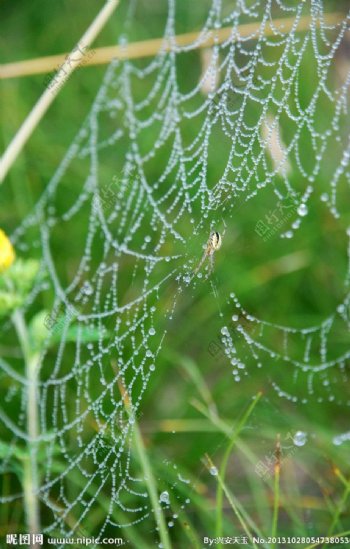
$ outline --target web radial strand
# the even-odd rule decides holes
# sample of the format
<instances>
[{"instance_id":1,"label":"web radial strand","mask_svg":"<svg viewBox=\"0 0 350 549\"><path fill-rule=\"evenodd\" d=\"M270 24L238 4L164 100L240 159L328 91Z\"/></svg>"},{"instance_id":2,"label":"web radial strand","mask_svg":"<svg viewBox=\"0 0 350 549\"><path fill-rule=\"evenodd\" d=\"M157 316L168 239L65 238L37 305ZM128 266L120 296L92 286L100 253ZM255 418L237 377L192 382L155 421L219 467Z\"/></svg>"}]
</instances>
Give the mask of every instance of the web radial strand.
<instances>
[{"instance_id":1,"label":"web radial strand","mask_svg":"<svg viewBox=\"0 0 350 549\"><path fill-rule=\"evenodd\" d=\"M113 61L108 68L91 110L33 211L16 230L12 240L19 254L40 257L42 273L22 310L27 319L44 294L54 296L50 313L51 323L38 364L37 392L40 434L36 442L43 463L37 495L50 514L43 531L49 535L74 536L86 529L98 503L104 511L97 534L101 536L154 517L145 481L132 451L135 423L142 414L142 402L151 378L160 366L170 320L176 315L176 302L184 292L200 290L204 275L192 276L211 230L226 226L226 234L233 231L237 212L270 188L276 204L293 210L279 236L289 241L302 229L312 199L321 201L336 220L346 223L346 208L339 194L349 186L349 98L350 66L344 55L349 43L349 15L329 24L321 2L267 1L208 2L202 10L201 32L193 44L181 46L175 40L181 29L181 3L170 0L164 22L164 44L172 43L171 52L165 46L153 59ZM254 373L256 368L267 368L269 382L279 396L298 402L333 400L343 405L350 402L340 389L348 379L350 344L336 345L337 333L349 334L349 258L344 285L344 299L317 325L298 328L273 322L246 310L232 285L223 300L228 316L218 312L222 344L233 384ZM16 447L29 440L26 428L27 381L24 373L4 358L0 364L7 391L0 412L3 433ZM230 34L223 42L218 39L204 56L201 47L211 29L218 31L229 26ZM314 74L310 96L305 97L300 90L306 70ZM166 509L179 486L161 494L159 506ZM198 74L188 71L188 55L198 56ZM64 234L70 241L62 256L57 250ZM240 28L249 23L256 24L249 35L240 35ZM293 382L306 388L300 397L293 393ZM276 20L282 17L291 22L288 32ZM1 499L11 501L24 497L20 491ZM4 339L12 331L10 323L3 323ZM75 266L66 277L65 264ZM178 475L178 485L188 483Z\"/></svg>"}]
</instances>

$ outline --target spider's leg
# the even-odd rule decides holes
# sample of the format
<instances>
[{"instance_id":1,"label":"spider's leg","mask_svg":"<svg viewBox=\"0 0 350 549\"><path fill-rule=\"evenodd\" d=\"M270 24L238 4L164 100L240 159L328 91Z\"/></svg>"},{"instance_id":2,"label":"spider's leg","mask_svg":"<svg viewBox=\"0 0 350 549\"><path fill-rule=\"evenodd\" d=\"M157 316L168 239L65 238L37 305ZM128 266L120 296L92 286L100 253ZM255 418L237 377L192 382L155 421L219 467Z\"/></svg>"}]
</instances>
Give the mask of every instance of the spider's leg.
<instances>
[{"instance_id":1,"label":"spider's leg","mask_svg":"<svg viewBox=\"0 0 350 549\"><path fill-rule=\"evenodd\" d=\"M209 247L207 246L200 261L195 269L193 273L193 275L196 275L202 266L205 260L209 254Z\"/></svg>"},{"instance_id":2,"label":"spider's leg","mask_svg":"<svg viewBox=\"0 0 350 549\"><path fill-rule=\"evenodd\" d=\"M212 253L208 255L208 271L206 277L207 278L211 275L214 269L214 254Z\"/></svg>"},{"instance_id":3,"label":"spider's leg","mask_svg":"<svg viewBox=\"0 0 350 549\"><path fill-rule=\"evenodd\" d=\"M196 275L202 266L207 256L207 252L205 252L202 257L197 266L193 272L193 275Z\"/></svg>"}]
</instances>

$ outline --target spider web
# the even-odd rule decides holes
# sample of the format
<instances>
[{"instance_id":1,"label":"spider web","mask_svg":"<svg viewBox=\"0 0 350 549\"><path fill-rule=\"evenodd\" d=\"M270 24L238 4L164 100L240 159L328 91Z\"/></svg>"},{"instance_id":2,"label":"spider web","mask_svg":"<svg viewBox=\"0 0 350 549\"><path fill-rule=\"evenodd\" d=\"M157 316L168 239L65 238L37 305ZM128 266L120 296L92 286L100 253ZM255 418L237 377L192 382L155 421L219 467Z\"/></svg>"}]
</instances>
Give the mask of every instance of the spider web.
<instances>
[{"instance_id":1,"label":"spider web","mask_svg":"<svg viewBox=\"0 0 350 549\"><path fill-rule=\"evenodd\" d=\"M96 503L105 494L105 506L97 535L101 536L154 516L143 479L132 461L131 450L135 420L142 414L142 401L152 376L156 374L164 344L172 345L166 335L179 299L187 292L197 292L204 282L205 268L193 275L212 229L223 231L223 255L227 236L233 231L237 213L269 188L281 210L289 215L278 236L292 240L307 218L311 199L321 200L346 233L346 211L342 197L349 184L349 66L337 81L333 66L347 44L349 15L336 23L326 23L322 2L263 1L212 2L208 7L198 39L186 46L176 45L178 4L170 0L164 27L164 46L152 60L111 62L90 112L36 206L12 236L19 255L41 258L40 276L22 311L29 318L37 304L55 295L48 314L50 323L37 367L37 402L40 433L35 441L43 467L37 494L49 514L43 531L48 535L72 536L88 525ZM264 367L277 394L294 402L307 403L310 399L334 401L342 405L350 403L342 388L348 380L350 349L348 337L350 258L344 282L344 297L319 325L296 328L267 321L263 315L245 309L232 284L227 295L218 287L215 299L223 301L220 313L221 341L236 382ZM26 431L28 383L24 373L3 357L0 362L5 396L0 412L4 438L19 446L30 439ZM211 29L231 28L227 40L218 41L201 57L200 50ZM311 97L301 97L300 89L306 70L314 74ZM196 54L203 74L192 75L186 71L186 59ZM255 228L265 238L272 227L265 220ZM287 32L275 20L292 17L292 28ZM256 23L249 36L241 35L240 24ZM304 16L309 16L308 28L301 33L297 28ZM161 494L159 506L169 506L168 493ZM2 335L7 339L13 327L5 322ZM75 258L74 271L65 272L71 255ZM13 501L24 496L19 491L1 501ZM7 406L15 401L17 413L8 416ZM63 251L58 247L65 235L70 245ZM349 256L349 245L344 244L344 257ZM57 467L57 455L66 466ZM126 33L121 42L126 44L129 39Z\"/></svg>"}]
</instances>

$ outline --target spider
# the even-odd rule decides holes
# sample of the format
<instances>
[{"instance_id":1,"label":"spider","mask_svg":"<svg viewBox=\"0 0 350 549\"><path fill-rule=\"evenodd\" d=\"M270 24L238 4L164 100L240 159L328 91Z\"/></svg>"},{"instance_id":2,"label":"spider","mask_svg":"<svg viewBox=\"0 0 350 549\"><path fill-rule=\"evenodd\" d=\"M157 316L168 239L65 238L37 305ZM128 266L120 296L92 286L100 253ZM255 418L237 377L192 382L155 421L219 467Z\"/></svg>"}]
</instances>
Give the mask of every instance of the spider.
<instances>
[{"instance_id":1,"label":"spider","mask_svg":"<svg viewBox=\"0 0 350 549\"><path fill-rule=\"evenodd\" d=\"M202 266L206 258L209 258L209 275L213 269L214 258L214 254L221 246L222 242L222 238L219 232L213 231L210 235L207 243L206 248L202 257L193 274L196 275Z\"/></svg>"}]
</instances>

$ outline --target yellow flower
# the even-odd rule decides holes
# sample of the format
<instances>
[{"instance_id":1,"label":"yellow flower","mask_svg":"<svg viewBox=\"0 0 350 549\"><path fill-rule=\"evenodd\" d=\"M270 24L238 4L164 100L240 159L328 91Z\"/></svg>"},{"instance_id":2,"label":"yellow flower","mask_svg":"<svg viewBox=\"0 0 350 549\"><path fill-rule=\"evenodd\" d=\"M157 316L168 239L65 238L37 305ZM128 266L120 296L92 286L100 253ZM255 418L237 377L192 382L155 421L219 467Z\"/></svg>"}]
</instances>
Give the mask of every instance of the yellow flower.
<instances>
[{"instance_id":1,"label":"yellow flower","mask_svg":"<svg viewBox=\"0 0 350 549\"><path fill-rule=\"evenodd\" d=\"M0 274L11 266L15 259L15 253L12 245L9 239L3 230L0 229Z\"/></svg>"}]
</instances>

